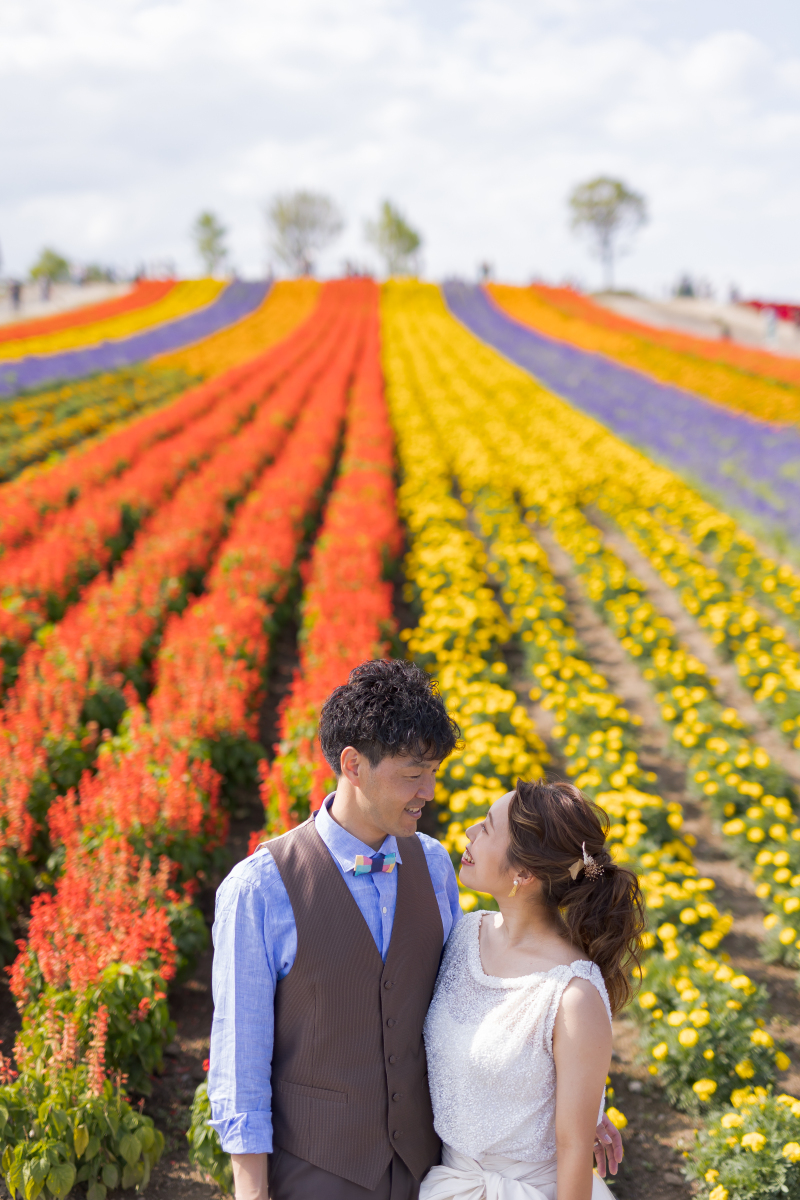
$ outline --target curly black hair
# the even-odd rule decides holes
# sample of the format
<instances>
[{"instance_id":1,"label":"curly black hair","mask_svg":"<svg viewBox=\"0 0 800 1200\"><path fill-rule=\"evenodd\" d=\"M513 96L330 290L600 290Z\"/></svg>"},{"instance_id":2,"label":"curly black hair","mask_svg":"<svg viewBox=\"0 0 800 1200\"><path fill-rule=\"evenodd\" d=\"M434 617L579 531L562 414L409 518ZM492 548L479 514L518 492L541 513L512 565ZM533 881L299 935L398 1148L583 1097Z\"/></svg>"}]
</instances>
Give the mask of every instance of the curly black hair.
<instances>
[{"instance_id":1,"label":"curly black hair","mask_svg":"<svg viewBox=\"0 0 800 1200\"><path fill-rule=\"evenodd\" d=\"M323 755L337 776L341 774L340 757L344 747L351 746L366 756L373 768L385 757L408 754L419 758L444 759L457 747L460 737L459 727L449 715L439 694L436 682L416 664L403 660L370 660L352 669L348 682L332 691L321 710L319 736Z\"/></svg>"}]
</instances>

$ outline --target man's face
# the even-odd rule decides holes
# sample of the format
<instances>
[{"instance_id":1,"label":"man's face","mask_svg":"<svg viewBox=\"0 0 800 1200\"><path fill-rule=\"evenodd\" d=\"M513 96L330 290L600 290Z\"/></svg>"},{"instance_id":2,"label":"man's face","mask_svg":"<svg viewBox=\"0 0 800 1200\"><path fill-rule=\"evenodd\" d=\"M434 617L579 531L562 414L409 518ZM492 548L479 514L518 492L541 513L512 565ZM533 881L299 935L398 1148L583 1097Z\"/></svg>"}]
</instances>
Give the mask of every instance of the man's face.
<instances>
[{"instance_id":1,"label":"man's face","mask_svg":"<svg viewBox=\"0 0 800 1200\"><path fill-rule=\"evenodd\" d=\"M433 758L418 759L408 755L389 756L381 760L374 768L365 756L349 746L342 754L342 770L356 786L357 803L363 817L386 835L408 837L414 834L425 803L433 800L436 773L442 760Z\"/></svg>"}]
</instances>

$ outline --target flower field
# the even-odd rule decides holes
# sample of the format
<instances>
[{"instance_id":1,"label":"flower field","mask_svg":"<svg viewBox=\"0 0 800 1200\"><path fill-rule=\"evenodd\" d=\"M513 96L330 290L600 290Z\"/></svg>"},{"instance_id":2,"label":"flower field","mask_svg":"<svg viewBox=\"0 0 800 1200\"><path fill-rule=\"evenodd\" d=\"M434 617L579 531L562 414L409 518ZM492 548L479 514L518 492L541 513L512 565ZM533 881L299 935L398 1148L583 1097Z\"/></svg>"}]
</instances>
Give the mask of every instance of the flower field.
<instances>
[{"instance_id":1,"label":"flower field","mask_svg":"<svg viewBox=\"0 0 800 1200\"><path fill-rule=\"evenodd\" d=\"M720 472L720 420L775 438L769 396L792 397L796 380L769 375L761 358L665 335L651 364L625 357L645 336L601 318L573 294L495 295L518 319L512 323L485 294L461 287L356 280L275 285L234 322L162 357L155 341L144 365L70 381L0 402L0 445L9 465L0 490L0 632L4 670L0 724L0 947L21 1021L12 1056L0 1060L0 1164L12 1195L66 1197L74 1186L99 1200L115 1187L144 1189L166 1145L146 1107L175 1031L172 989L190 976L209 938L200 900L230 867L228 826L244 795L261 798L249 845L302 821L334 784L314 737L321 702L360 660L403 652L433 673L464 737L439 774L433 823L457 863L468 826L520 777L567 775L607 810L614 856L640 873L649 917L642 982L633 1006L639 1057L656 1093L698 1125L682 1164L702 1197L800 1196L800 1115L792 1029L778 1021L770 973L742 969L726 947L736 922L685 809L700 812L718 851L748 877L763 912L763 954L788 977L800 964L800 572L694 487L688 448L677 470L623 425L642 380L714 415L693 439ZM225 1189L231 1170L210 1125L205 1082L196 1091L189 1137L192 1162ZM297 668L278 710L274 747L265 743L263 716L278 638L297 623ZM625 665L627 691L586 634L587 613ZM772 459L761 463L790 523L791 478ZM715 368L753 401L711 395ZM134 320L134 293L102 320ZM532 362L523 317L545 333ZM589 349L612 366L600 380L585 363ZM674 433L682 410L661 408L659 420ZM742 510L758 491L734 480ZM695 382L662 373L679 361ZM465 910L482 901L464 891ZM76 319L75 338L93 326ZM638 420L656 420L644 402Z\"/></svg>"}]
</instances>

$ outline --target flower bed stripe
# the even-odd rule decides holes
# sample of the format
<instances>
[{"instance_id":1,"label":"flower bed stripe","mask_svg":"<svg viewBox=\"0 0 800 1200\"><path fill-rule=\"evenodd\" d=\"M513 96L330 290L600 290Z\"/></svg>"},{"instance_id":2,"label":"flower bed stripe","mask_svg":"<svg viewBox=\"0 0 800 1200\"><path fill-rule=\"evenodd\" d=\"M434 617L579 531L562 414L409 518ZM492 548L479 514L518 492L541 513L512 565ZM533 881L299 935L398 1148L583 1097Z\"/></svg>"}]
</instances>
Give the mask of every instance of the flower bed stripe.
<instances>
[{"instance_id":1,"label":"flower bed stripe","mask_svg":"<svg viewBox=\"0 0 800 1200\"><path fill-rule=\"evenodd\" d=\"M255 310L264 299L268 285L262 282L252 283L237 282L228 285L218 298L196 311L126 338L106 341L94 346L58 353L34 355L0 364L0 395L7 395L54 381L77 378L101 371L127 366L193 343L237 322Z\"/></svg>"},{"instance_id":2,"label":"flower bed stripe","mask_svg":"<svg viewBox=\"0 0 800 1200\"><path fill-rule=\"evenodd\" d=\"M0 482L11 479L25 468L100 433L142 412L156 408L197 382L183 370L141 367L102 375L81 383L45 391L0 406Z\"/></svg>"},{"instance_id":3,"label":"flower bed stripe","mask_svg":"<svg viewBox=\"0 0 800 1200\"><path fill-rule=\"evenodd\" d=\"M182 370L207 377L214 376L230 368L262 354L267 347L288 336L312 314L325 290L325 286L312 278L279 281L273 284L259 308L248 317L187 348L158 357L150 363L153 367Z\"/></svg>"},{"instance_id":4,"label":"flower bed stripe","mask_svg":"<svg viewBox=\"0 0 800 1200\"><path fill-rule=\"evenodd\" d=\"M39 317L0 326L0 344L91 324L155 304L166 297L176 286L175 280L140 280L123 296L68 310L48 316Z\"/></svg>"},{"instance_id":5,"label":"flower bed stripe","mask_svg":"<svg viewBox=\"0 0 800 1200\"><path fill-rule=\"evenodd\" d=\"M667 386L608 359L543 336L505 316L480 289L448 283L444 289L449 308L473 333L531 372L548 387L600 421L623 438L665 462L692 481L699 480L732 510L745 513L751 520L794 537L800 533L800 485L796 480L796 467L800 462L800 432L753 420L674 387Z\"/></svg>"},{"instance_id":6,"label":"flower bed stripe","mask_svg":"<svg viewBox=\"0 0 800 1200\"><path fill-rule=\"evenodd\" d=\"M25 474L19 479L0 487L0 546L5 552L41 534L44 517L72 503L91 487L99 485L133 465L144 452L164 438L176 434L225 398L231 391L244 385L258 372L269 367L277 381L295 362L300 360L317 335L319 323L331 320L331 306L324 288L317 311L283 342L268 349L250 360L230 368L217 378L192 389L163 410L133 422L124 429L97 443L84 453L79 450L54 466Z\"/></svg>"},{"instance_id":7,"label":"flower bed stripe","mask_svg":"<svg viewBox=\"0 0 800 1200\"><path fill-rule=\"evenodd\" d=\"M566 288L551 288L538 285L526 288L489 284L486 290L494 303L512 318L544 334L591 352L597 352L664 382L704 396L726 406L765 420L788 423L800 419L800 364L797 360L722 340L714 341L666 329L662 330L631 321Z\"/></svg>"},{"instance_id":8,"label":"flower bed stripe","mask_svg":"<svg viewBox=\"0 0 800 1200\"><path fill-rule=\"evenodd\" d=\"M407 324L407 338L418 365L417 391L427 404L427 424L449 432L445 444L462 488L462 499L472 505L486 539L490 570L536 679L534 694L555 714L554 740L563 741L572 774L612 813L611 836L620 854L642 870L649 906L658 912L661 952L650 955L646 965L646 984L637 1009L644 1026L643 1047L650 1051L651 1071L663 1077L672 1100L693 1111L730 1094L733 1106L724 1117L726 1133L735 1126L755 1130L747 1143L734 1136L720 1149L718 1123L702 1136L687 1165L707 1196L717 1178L733 1179L739 1154L751 1151L757 1125L769 1170L776 1161L788 1168L795 1160L781 1148L787 1125L780 1105L800 1107L793 1098L770 1099L763 1085L789 1063L764 1026L764 992L710 953L729 924L708 900L711 881L698 880L688 846L673 836L682 818L650 793L637 765L635 725L603 680L581 657L558 586L547 568L546 558L523 524L511 489L540 488L556 509L559 496L568 504L570 484L582 489L581 460L562 461L549 443L546 426L530 434L530 388L512 387L513 371L449 322L431 289L424 294L393 285L396 306ZM592 448L604 471L615 470L596 443ZM544 459L519 453L527 441ZM450 837L463 838L459 820L451 822Z\"/></svg>"},{"instance_id":9,"label":"flower bed stripe","mask_svg":"<svg viewBox=\"0 0 800 1200\"><path fill-rule=\"evenodd\" d=\"M312 553L303 597L299 671L281 708L277 754L270 768L265 760L260 765L268 831L284 831L295 826L320 804L335 783L317 745L316 730L321 706L331 691L345 681L356 664L388 653L387 636L393 626L391 584L385 580L386 565L399 554L402 538L396 513L393 476L394 444L384 397L380 363L380 338L376 311L370 323L348 413L347 435L339 470ZM251 848L264 836L256 832L251 840Z\"/></svg>"},{"instance_id":10,"label":"flower bed stripe","mask_svg":"<svg viewBox=\"0 0 800 1200\"><path fill-rule=\"evenodd\" d=\"M145 308L141 308L94 323L73 326L50 333L35 333L30 336L0 344L0 370L10 364L11 360L32 356L49 355L98 344L107 340L126 338L152 326L172 321L213 303L224 290L225 284L211 279L182 282L172 287L161 300Z\"/></svg>"},{"instance_id":11,"label":"flower bed stripe","mask_svg":"<svg viewBox=\"0 0 800 1200\"><path fill-rule=\"evenodd\" d=\"M205 925L190 901L192 889L176 885L208 866L224 830L224 816L218 807L220 777L187 741L185 720L155 726L141 706L132 704L121 733L102 748L95 776L84 776L80 789L54 804L51 816L53 838L62 845L64 868L53 894L36 902L28 937L13 970L14 989L23 1006L23 1026L14 1049L21 1078L0 1090L10 1120L0 1134L4 1146L2 1169L10 1188L27 1178L46 1147L65 1179L87 1183L93 1197L118 1184L143 1188L164 1142L144 1117L144 1133L125 1102L124 1075L140 1090L160 1063L162 1048L173 1032L166 1006L166 982L202 945ZM268 469L235 518L208 595L226 593L235 605L240 583L248 579L252 600L273 594L283 559L285 576L303 541L304 520L318 503L320 489L332 466L360 333L361 281L339 292L340 307L351 310L334 359L319 380L278 461ZM260 628L250 622L245 650L263 659L269 605L260 611ZM216 698L234 702L243 677L232 671L227 697L219 686ZM206 625L204 646L214 658L216 630ZM285 532L293 534L292 554L284 558L283 544ZM231 659L224 653L214 659L225 668ZM231 728L239 711L234 703L229 711ZM123 1074L115 1090L108 1074ZM275 535L274 554L263 542ZM271 519L256 523L265 506ZM38 1120L33 1136L22 1136ZM289 490L289 512L282 504ZM257 693L261 677L251 680Z\"/></svg>"}]
</instances>

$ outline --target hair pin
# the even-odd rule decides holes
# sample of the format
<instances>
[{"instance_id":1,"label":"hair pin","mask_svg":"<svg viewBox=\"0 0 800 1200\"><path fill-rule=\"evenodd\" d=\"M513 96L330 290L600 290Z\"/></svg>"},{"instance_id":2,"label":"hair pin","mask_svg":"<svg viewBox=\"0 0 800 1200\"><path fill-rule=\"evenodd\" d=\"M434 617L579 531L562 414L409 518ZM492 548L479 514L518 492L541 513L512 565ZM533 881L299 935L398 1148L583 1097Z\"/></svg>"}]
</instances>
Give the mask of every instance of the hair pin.
<instances>
[{"instance_id":1,"label":"hair pin","mask_svg":"<svg viewBox=\"0 0 800 1200\"><path fill-rule=\"evenodd\" d=\"M587 854L585 846L585 841L582 844L582 859L577 860L569 869L569 873L574 882L578 874L583 868L586 877L590 880L595 880L604 874L604 867L598 863L591 855Z\"/></svg>"}]
</instances>

